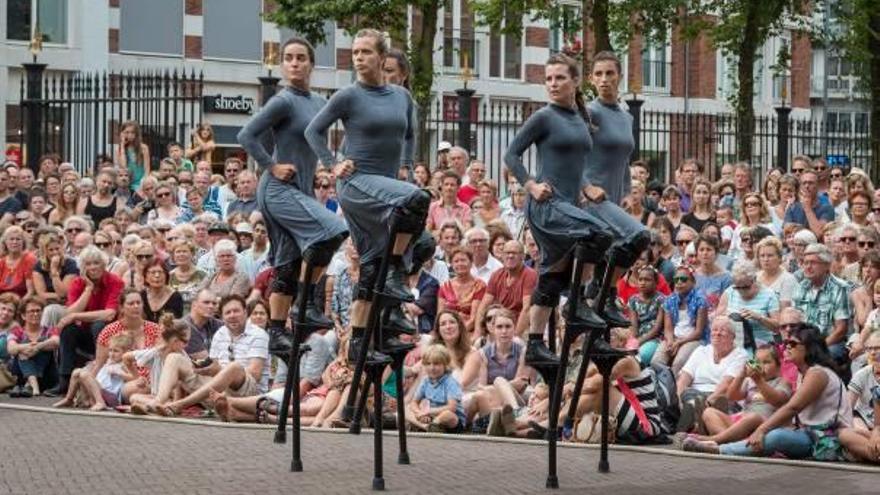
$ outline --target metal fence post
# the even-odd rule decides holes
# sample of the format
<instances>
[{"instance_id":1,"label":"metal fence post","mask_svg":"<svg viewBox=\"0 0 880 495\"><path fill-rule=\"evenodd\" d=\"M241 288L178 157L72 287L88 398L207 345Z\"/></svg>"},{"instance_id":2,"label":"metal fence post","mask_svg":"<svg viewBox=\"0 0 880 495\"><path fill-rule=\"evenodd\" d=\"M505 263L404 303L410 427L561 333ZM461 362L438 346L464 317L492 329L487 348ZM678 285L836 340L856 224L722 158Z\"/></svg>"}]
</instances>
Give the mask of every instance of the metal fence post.
<instances>
[{"instance_id":1,"label":"metal fence post","mask_svg":"<svg viewBox=\"0 0 880 495\"><path fill-rule=\"evenodd\" d=\"M25 110L27 123L26 132L26 142L27 164L37 175L39 164L39 157L44 153L42 132L43 122L43 113L40 108L42 101L43 73L48 64L38 63L22 63L26 73L26 99L22 102Z\"/></svg>"},{"instance_id":2,"label":"metal fence post","mask_svg":"<svg viewBox=\"0 0 880 495\"><path fill-rule=\"evenodd\" d=\"M791 111L791 107L781 106L775 108L777 115L777 140L776 144L777 152L777 166L781 169L787 172L789 171L789 159L788 155L789 135L789 118Z\"/></svg>"},{"instance_id":3,"label":"metal fence post","mask_svg":"<svg viewBox=\"0 0 880 495\"><path fill-rule=\"evenodd\" d=\"M458 145L462 147L468 151L470 157L473 155L471 136L471 122L472 102L475 91L466 87L455 90L458 97L458 111L459 141Z\"/></svg>"},{"instance_id":4,"label":"metal fence post","mask_svg":"<svg viewBox=\"0 0 880 495\"><path fill-rule=\"evenodd\" d=\"M630 159L632 161L639 159L641 152L640 140L641 128L641 108L644 103L644 100L639 100L636 95L631 99L626 101L629 111L633 118L632 133L633 133L634 147Z\"/></svg>"}]
</instances>

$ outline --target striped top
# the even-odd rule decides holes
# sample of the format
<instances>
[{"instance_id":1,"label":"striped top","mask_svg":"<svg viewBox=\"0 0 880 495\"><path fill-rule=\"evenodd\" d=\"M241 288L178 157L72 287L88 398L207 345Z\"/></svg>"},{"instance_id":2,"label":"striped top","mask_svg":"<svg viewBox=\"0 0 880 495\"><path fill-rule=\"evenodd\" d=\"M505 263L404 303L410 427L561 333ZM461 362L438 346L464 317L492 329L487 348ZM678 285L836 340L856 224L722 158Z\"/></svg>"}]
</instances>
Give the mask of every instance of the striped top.
<instances>
[{"instance_id":1,"label":"striped top","mask_svg":"<svg viewBox=\"0 0 880 495\"><path fill-rule=\"evenodd\" d=\"M661 425L661 411L657 398L655 386L655 374L651 368L644 368L637 377L623 380L632 391L640 406L643 410L650 426L649 431L644 431L635 410L625 394L618 407L616 414L618 427L617 436L630 438L636 440L645 440L656 437L662 432Z\"/></svg>"}]
</instances>

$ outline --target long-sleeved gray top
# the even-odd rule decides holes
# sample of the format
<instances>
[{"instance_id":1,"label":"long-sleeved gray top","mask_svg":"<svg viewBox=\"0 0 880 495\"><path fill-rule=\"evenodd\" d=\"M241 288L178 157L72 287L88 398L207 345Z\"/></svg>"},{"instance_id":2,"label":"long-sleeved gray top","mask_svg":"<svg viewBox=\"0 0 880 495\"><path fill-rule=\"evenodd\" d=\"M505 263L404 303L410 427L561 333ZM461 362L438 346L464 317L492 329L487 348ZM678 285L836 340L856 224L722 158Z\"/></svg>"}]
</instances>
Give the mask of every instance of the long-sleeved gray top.
<instances>
[{"instance_id":1,"label":"long-sleeved gray top","mask_svg":"<svg viewBox=\"0 0 880 495\"><path fill-rule=\"evenodd\" d=\"M357 82L336 92L325 107L316 115L305 131L305 136L313 150L325 165L332 166L337 162L326 141L322 137L335 121L342 120L345 130L345 147L346 157L355 163L355 173L367 173L395 178L401 164L411 165L414 151L413 103L409 92L404 88L394 85L370 86Z\"/></svg>"},{"instance_id":2,"label":"long-sleeved gray top","mask_svg":"<svg viewBox=\"0 0 880 495\"><path fill-rule=\"evenodd\" d=\"M593 125L591 131L593 142L592 150L588 154L585 178L589 183L603 188L609 201L618 205L631 189L631 179L629 167L630 157L634 147L632 131L633 120L631 114L616 104L611 105L594 100L587 105Z\"/></svg>"},{"instance_id":3,"label":"long-sleeved gray top","mask_svg":"<svg viewBox=\"0 0 880 495\"><path fill-rule=\"evenodd\" d=\"M306 128L313 118L327 102L325 98L314 93L287 86L286 89L274 95L260 111L252 117L239 133L237 139L242 146L254 159L264 172L270 172L270 167L277 163L290 163L296 166L297 170L293 180L300 190L310 196L314 195L314 176L317 163L317 157L303 135ZM275 143L274 156L269 154L261 142L261 137L266 130L271 130ZM314 139L326 142L326 134L322 134Z\"/></svg>"},{"instance_id":4,"label":"long-sleeved gray top","mask_svg":"<svg viewBox=\"0 0 880 495\"><path fill-rule=\"evenodd\" d=\"M583 180L587 155L592 145L592 140L586 124L580 113L572 108L567 108L554 104L550 104L536 112L527 120L511 142L504 156L504 162L522 186L530 179L547 183L552 186L554 195L573 204L579 203L581 191L585 184ZM537 147L537 177L532 177L523 164L522 155L533 143Z\"/></svg>"}]
</instances>

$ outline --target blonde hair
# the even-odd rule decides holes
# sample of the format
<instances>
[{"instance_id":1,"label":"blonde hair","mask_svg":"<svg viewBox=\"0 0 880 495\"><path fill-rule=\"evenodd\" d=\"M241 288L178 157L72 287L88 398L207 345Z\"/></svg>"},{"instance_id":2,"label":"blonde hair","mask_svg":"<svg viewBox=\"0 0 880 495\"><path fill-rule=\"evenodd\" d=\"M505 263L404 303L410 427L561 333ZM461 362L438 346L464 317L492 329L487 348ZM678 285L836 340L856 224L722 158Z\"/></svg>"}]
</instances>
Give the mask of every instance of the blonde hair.
<instances>
[{"instance_id":1,"label":"blonde hair","mask_svg":"<svg viewBox=\"0 0 880 495\"><path fill-rule=\"evenodd\" d=\"M125 350L131 349L133 345L133 339L128 332L125 332L112 336L109 341L110 347L119 347Z\"/></svg>"},{"instance_id":2,"label":"blonde hair","mask_svg":"<svg viewBox=\"0 0 880 495\"><path fill-rule=\"evenodd\" d=\"M449 351L445 346L438 344L429 345L422 354L421 360L423 364L441 364L447 368L450 366L451 360L451 356Z\"/></svg>"},{"instance_id":3,"label":"blonde hair","mask_svg":"<svg viewBox=\"0 0 880 495\"><path fill-rule=\"evenodd\" d=\"M374 29L361 29L355 35L354 39L363 38L373 38L375 41L375 46L379 55L383 57L387 55L387 39L384 33Z\"/></svg>"}]
</instances>

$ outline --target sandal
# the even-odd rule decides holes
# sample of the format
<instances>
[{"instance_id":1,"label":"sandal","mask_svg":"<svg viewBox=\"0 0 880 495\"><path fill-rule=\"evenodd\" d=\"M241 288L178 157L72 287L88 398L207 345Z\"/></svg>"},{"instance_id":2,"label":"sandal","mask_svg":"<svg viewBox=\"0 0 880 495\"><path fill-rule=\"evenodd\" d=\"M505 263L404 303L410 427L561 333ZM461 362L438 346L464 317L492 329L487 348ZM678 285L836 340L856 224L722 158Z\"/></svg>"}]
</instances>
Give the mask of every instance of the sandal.
<instances>
[{"instance_id":1,"label":"sandal","mask_svg":"<svg viewBox=\"0 0 880 495\"><path fill-rule=\"evenodd\" d=\"M259 424L268 424L268 416L269 414L266 408L266 404L268 401L267 397L263 396L258 399L256 403L255 418L255 422Z\"/></svg>"}]
</instances>

